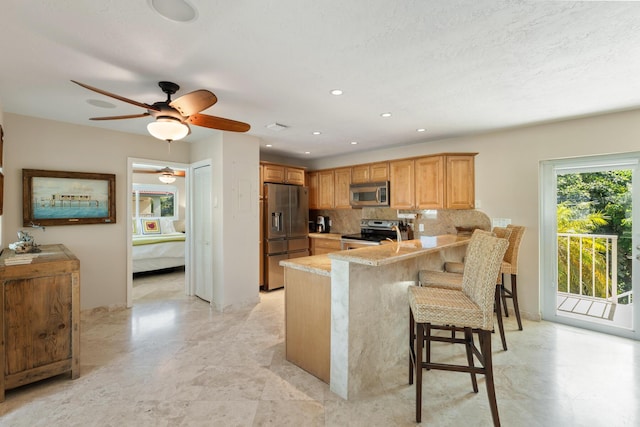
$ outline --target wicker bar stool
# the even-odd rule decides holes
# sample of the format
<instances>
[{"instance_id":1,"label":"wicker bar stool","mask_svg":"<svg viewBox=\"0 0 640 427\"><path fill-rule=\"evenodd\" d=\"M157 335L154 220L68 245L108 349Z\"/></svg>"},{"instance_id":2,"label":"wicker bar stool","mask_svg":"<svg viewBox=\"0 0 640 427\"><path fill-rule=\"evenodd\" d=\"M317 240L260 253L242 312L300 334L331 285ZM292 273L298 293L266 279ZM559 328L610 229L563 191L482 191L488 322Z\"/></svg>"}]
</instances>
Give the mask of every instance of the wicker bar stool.
<instances>
[{"instance_id":1,"label":"wicker bar stool","mask_svg":"<svg viewBox=\"0 0 640 427\"><path fill-rule=\"evenodd\" d=\"M511 298L512 300L519 330L523 330L520 312L518 303L517 288L518 260L519 250L525 230L525 226L508 225L507 228L512 231L509 237L509 246L505 254L501 269L501 294L505 315L507 318L509 315L506 303L506 298ZM504 278L506 274L510 275L511 289L506 288Z\"/></svg>"},{"instance_id":2,"label":"wicker bar stool","mask_svg":"<svg viewBox=\"0 0 640 427\"><path fill-rule=\"evenodd\" d=\"M447 289L462 290L462 283L464 267L464 263L460 262L448 262L444 264L446 271L422 270L419 273L419 282L421 286L433 286ZM503 350L507 351L507 346L502 315L501 302L501 277L498 273L494 303L496 316ZM499 238L508 239L512 231L505 228L501 228L497 227L491 232L487 232L479 230L474 231L474 233L485 233L489 235L494 235ZM446 270L449 264L453 266L450 270ZM452 331L452 338L455 338L455 331Z\"/></svg>"},{"instance_id":3,"label":"wicker bar stool","mask_svg":"<svg viewBox=\"0 0 640 427\"><path fill-rule=\"evenodd\" d=\"M474 233L468 247L461 290L432 287L409 287L408 293L410 309L409 340L410 345L409 383L413 384L415 370L416 393L416 422L421 422L422 402L422 372L423 368L463 372L470 374L474 392L478 392L476 374L484 374L494 425L500 425L494 385L491 352L491 331L493 327L493 320L496 280L508 242L504 239L497 238L483 233ZM431 341L444 341L465 344L468 365L457 365L431 362ZM433 330L443 330L464 331L464 338L456 339L431 335ZM478 333L480 349L476 347L473 338L474 333ZM474 355L482 366L474 366ZM423 346L425 350L427 360L423 362Z\"/></svg>"}]
</instances>

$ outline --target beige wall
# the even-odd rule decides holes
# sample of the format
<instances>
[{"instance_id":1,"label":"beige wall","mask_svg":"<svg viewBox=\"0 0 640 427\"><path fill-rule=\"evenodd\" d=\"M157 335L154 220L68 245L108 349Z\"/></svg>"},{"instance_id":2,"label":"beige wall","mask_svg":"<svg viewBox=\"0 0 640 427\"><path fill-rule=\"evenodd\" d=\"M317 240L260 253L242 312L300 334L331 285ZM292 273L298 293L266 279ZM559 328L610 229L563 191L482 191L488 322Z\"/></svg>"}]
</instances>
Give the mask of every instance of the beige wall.
<instances>
[{"instance_id":1,"label":"beige wall","mask_svg":"<svg viewBox=\"0 0 640 427\"><path fill-rule=\"evenodd\" d=\"M259 139L243 134L225 133L208 140L192 144L191 163L211 159L212 171L212 206L213 227L212 231L213 263L213 304L219 311L259 303L258 276L259 255L258 240L259 229L258 200L259 170Z\"/></svg>"},{"instance_id":2,"label":"beige wall","mask_svg":"<svg viewBox=\"0 0 640 427\"><path fill-rule=\"evenodd\" d=\"M539 163L543 160L613 153L633 152L640 151L640 110L630 111L514 129L476 136L462 137L401 147L322 159L308 163L311 170L443 152L478 152L476 159L476 198L481 204L480 209L493 218L510 218L512 223L526 226L527 230L522 244L519 265L519 291L521 311L529 318L539 318L540 308L539 285L539 251L544 249L539 247L539 193L538 182Z\"/></svg>"},{"instance_id":3,"label":"beige wall","mask_svg":"<svg viewBox=\"0 0 640 427\"><path fill-rule=\"evenodd\" d=\"M128 157L142 158L189 163L189 144L182 142L172 143L171 152L167 148L167 144L151 137L111 131L88 126L81 126L13 114L4 113L5 139L5 192L2 248L16 240L16 232L22 228L22 187L21 168L53 170L111 173L116 174L116 224L57 226L46 227L46 231L32 230L37 244L64 243L81 261L81 310L102 306L124 306L126 302L126 266L128 213L127 208L127 173Z\"/></svg>"}]
</instances>

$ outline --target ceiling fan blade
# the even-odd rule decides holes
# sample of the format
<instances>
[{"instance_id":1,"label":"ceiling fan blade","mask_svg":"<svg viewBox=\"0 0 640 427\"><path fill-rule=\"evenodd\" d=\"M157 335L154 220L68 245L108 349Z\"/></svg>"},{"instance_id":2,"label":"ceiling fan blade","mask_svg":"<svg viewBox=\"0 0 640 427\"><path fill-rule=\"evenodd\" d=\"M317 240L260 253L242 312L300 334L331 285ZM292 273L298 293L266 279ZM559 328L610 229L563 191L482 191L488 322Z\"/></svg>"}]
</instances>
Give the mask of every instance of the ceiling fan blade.
<instances>
[{"instance_id":1,"label":"ceiling fan blade","mask_svg":"<svg viewBox=\"0 0 640 427\"><path fill-rule=\"evenodd\" d=\"M148 113L140 113L142 114L128 115L115 116L99 117L95 117L89 119L91 120L112 120L125 119L138 118L150 116L150 114Z\"/></svg>"},{"instance_id":2,"label":"ceiling fan blade","mask_svg":"<svg viewBox=\"0 0 640 427\"><path fill-rule=\"evenodd\" d=\"M217 97L210 91L202 89L188 93L170 102L170 106L178 110L179 113L184 116L189 116L193 114L198 113L214 105L217 101Z\"/></svg>"},{"instance_id":3,"label":"ceiling fan blade","mask_svg":"<svg viewBox=\"0 0 640 427\"><path fill-rule=\"evenodd\" d=\"M164 172L162 169L158 170L152 169L135 169L131 171L135 173L146 174L161 174ZM184 170L174 170L172 169L170 173L174 175L174 176L185 177L185 174L186 175Z\"/></svg>"},{"instance_id":4,"label":"ceiling fan blade","mask_svg":"<svg viewBox=\"0 0 640 427\"><path fill-rule=\"evenodd\" d=\"M95 87L78 82L74 80L70 80L74 83L80 86L103 95L114 98L127 103L141 107L147 109L155 111L159 111L161 110L157 107L145 103L141 103L118 95L99 89Z\"/></svg>"},{"instance_id":5,"label":"ceiling fan blade","mask_svg":"<svg viewBox=\"0 0 640 427\"><path fill-rule=\"evenodd\" d=\"M194 114L189 116L186 122L195 125L214 129L237 132L246 132L251 129L249 124L219 117L202 114Z\"/></svg>"}]
</instances>

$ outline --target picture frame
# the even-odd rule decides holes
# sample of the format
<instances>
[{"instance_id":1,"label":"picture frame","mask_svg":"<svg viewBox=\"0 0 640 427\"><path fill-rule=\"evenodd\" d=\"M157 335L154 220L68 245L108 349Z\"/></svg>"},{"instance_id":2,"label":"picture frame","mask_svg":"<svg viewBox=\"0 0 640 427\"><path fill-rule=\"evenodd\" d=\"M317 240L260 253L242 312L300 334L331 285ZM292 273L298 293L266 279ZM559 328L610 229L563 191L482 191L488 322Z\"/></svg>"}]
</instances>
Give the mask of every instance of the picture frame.
<instances>
[{"instance_id":1,"label":"picture frame","mask_svg":"<svg viewBox=\"0 0 640 427\"><path fill-rule=\"evenodd\" d=\"M23 187L23 226L47 226L89 224L111 224L116 223L115 180L115 174L22 169Z\"/></svg>"}]
</instances>

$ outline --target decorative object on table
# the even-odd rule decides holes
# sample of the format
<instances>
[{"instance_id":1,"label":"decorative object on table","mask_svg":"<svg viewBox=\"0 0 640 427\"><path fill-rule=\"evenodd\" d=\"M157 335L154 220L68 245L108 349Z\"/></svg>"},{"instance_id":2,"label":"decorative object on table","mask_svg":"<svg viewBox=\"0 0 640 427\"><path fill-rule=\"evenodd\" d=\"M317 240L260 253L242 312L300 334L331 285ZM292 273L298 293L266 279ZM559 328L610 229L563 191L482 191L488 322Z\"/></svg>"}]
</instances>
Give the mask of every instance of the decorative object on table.
<instances>
[{"instance_id":1,"label":"decorative object on table","mask_svg":"<svg viewBox=\"0 0 640 427\"><path fill-rule=\"evenodd\" d=\"M41 225L103 224L116 222L115 198L115 174L55 171L27 169L23 169L23 226L29 226L36 222Z\"/></svg>"},{"instance_id":2,"label":"decorative object on table","mask_svg":"<svg viewBox=\"0 0 640 427\"><path fill-rule=\"evenodd\" d=\"M19 254L26 253L37 253L42 251L35 242L33 236L28 232L21 230L17 233L19 241L9 244L9 248ZM34 225L34 228L41 228L44 232L44 227Z\"/></svg>"}]
</instances>

